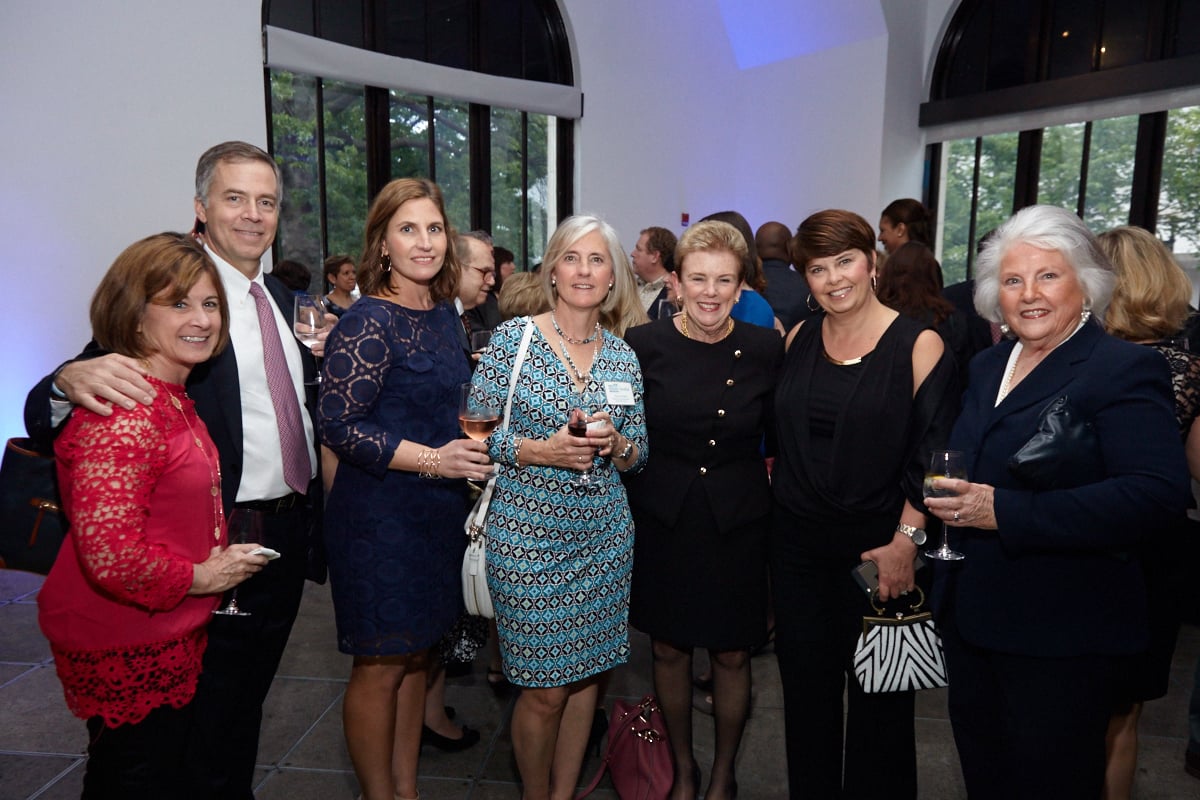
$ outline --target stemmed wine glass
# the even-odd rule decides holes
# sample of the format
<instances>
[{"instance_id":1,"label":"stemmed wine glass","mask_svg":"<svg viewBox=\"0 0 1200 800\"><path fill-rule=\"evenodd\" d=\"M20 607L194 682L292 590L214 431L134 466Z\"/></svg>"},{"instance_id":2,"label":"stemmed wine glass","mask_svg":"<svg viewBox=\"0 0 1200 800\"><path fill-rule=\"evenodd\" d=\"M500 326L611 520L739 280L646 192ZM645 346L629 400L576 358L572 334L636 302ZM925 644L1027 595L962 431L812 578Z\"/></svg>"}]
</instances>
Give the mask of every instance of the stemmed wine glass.
<instances>
[{"instance_id":1,"label":"stemmed wine glass","mask_svg":"<svg viewBox=\"0 0 1200 800\"><path fill-rule=\"evenodd\" d=\"M233 508L230 513L228 520L228 538L230 543L249 543L262 544L263 537L262 514L240 508ZM240 609L237 602L238 587L236 585L230 592L229 601L225 607L213 611L213 615L238 616L250 616L251 613Z\"/></svg>"},{"instance_id":2,"label":"stemmed wine glass","mask_svg":"<svg viewBox=\"0 0 1200 800\"><path fill-rule=\"evenodd\" d=\"M573 436L586 437L589 431L594 431L603 427L606 423L602 420L588 421L588 417L602 408L604 397L602 393L584 389L577 394L578 405L570 411L568 423L568 432ZM587 468L573 477L570 482L573 486L584 487L590 487L596 485L599 481L594 464L590 464Z\"/></svg>"},{"instance_id":3,"label":"stemmed wine glass","mask_svg":"<svg viewBox=\"0 0 1200 800\"><path fill-rule=\"evenodd\" d=\"M469 382L460 385L460 397L458 417L462 430L468 437L477 441L483 441L496 429L501 420L501 410L496 404L488 401Z\"/></svg>"},{"instance_id":4,"label":"stemmed wine glass","mask_svg":"<svg viewBox=\"0 0 1200 800\"><path fill-rule=\"evenodd\" d=\"M964 454L959 451L942 450L932 452L930 463L923 482L923 494L925 498L957 496L955 492L945 487L934 487L934 481L941 479L967 479ZM965 555L950 548L948 541L948 527L943 524L942 543L938 549L926 551L926 555L931 558L944 561L956 561L965 559Z\"/></svg>"},{"instance_id":5,"label":"stemmed wine glass","mask_svg":"<svg viewBox=\"0 0 1200 800\"><path fill-rule=\"evenodd\" d=\"M296 337L311 350L318 342L320 332L327 327L323 297L319 294L296 293L294 303L294 315L293 330ZM321 382L319 370L315 379L311 381L305 381L305 385L315 385Z\"/></svg>"}]
</instances>

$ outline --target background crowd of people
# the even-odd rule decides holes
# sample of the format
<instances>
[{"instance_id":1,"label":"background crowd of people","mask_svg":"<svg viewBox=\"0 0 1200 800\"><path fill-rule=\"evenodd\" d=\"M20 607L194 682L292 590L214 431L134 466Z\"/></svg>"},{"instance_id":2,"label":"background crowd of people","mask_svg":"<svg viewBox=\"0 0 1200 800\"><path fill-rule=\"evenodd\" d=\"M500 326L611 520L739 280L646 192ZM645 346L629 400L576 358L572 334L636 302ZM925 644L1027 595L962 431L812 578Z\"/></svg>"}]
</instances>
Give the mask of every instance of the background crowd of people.
<instances>
[{"instance_id":1,"label":"background crowd of people","mask_svg":"<svg viewBox=\"0 0 1200 800\"><path fill-rule=\"evenodd\" d=\"M292 293L309 291L313 272L292 261L261 269L276 234L281 174L269 154L242 142L226 142L203 153L197 166L194 231L158 234L130 245L100 282L91 309L94 342L31 390L25 412L31 435L54 448L71 532L39 596L40 619L71 711L85 720L90 740L84 797L249 798L263 707L307 579L331 582L339 650L354 657L343 704L345 740L364 800L416 799L421 744L461 750L480 739L444 706L445 667L491 638L488 680L496 691L518 690L509 730L526 800L573 797L612 669L628 661L630 623L652 639L652 676L674 759L673 800L736 798L738 753L752 701L750 654L773 639L784 693L786 766L791 797L917 797L914 692L865 692L854 675L853 654L863 617L928 594L946 646L951 724L971 798L1130 796L1141 704L1164 693L1187 581L1176 554L1192 538L1190 478L1200 475L1200 362L1182 338L1192 287L1160 242L1143 230L1123 227L1096 237L1073 213L1044 205L1020 210L983 241L970 287L943 287L928 211L915 199L889 203L875 229L852 211L820 210L792 229L774 220L754 229L737 211L718 211L676 236L658 225L640 230L630 260L615 229L594 215L568 217L552 232L538 270L524 270L484 232L456 233L437 184L409 177L387 183L368 209L361 256L331 255L321 267L327 325L309 349L292 319ZM463 616L459 568L472 483L497 479L487 523L487 582L497 614L493 629ZM464 390L492 409L512 405L503 425L481 440L462 435L457 405ZM716 741L711 764L701 764L693 746L693 682L706 686ZM924 480L931 453L948 447L965 455L967 478L940 478L930 498ZM963 560L923 565L921 548L942 526ZM876 566L878 590L864 594L852 574L863 561ZM694 676L694 649L707 650L710 674Z\"/></svg>"}]
</instances>

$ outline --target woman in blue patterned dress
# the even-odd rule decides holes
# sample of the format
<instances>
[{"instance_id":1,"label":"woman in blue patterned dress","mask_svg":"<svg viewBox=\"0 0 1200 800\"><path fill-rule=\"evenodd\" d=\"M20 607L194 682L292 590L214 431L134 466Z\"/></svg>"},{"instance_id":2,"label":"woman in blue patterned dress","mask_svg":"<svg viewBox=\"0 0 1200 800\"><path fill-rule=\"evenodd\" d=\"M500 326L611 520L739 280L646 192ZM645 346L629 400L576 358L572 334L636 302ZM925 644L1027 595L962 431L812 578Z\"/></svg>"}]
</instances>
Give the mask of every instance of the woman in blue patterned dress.
<instances>
[{"instance_id":1,"label":"woman in blue patterned dress","mask_svg":"<svg viewBox=\"0 0 1200 800\"><path fill-rule=\"evenodd\" d=\"M493 469L482 444L458 437L458 387L471 376L458 339L458 317L448 301L455 294L459 268L453 252L440 189L428 180L400 179L387 184L371 205L365 233L366 244L357 277L364 297L343 315L327 342L318 424L322 440L340 459L326 508L325 530L340 651L355 655L344 703L344 727L349 753L366 800L417 798L416 782L429 650L451 626L461 611L459 568L465 545L461 527L465 514L465 478L487 479Z\"/></svg>"},{"instance_id":2,"label":"woman in blue patterned dress","mask_svg":"<svg viewBox=\"0 0 1200 800\"><path fill-rule=\"evenodd\" d=\"M489 438L489 453L500 467L487 527L489 587L496 610L505 672L510 682L523 687L512 714L511 735L526 800L573 797L596 704L598 676L627 660L629 650L627 626L633 526L625 491L616 473L640 468L647 456L641 373L635 354L612 330L623 332L631 319L644 319L628 263L612 226L594 217L580 216L564 221L550 238L541 273L552 311L531 318L535 328L518 378L508 429ZM512 319L497 328L473 378L476 388L500 406L506 399L516 353L529 318ZM594 399L588 420L596 423L585 436L571 436L566 425L589 393ZM575 486L572 480L590 466L598 478L590 487Z\"/></svg>"}]
</instances>

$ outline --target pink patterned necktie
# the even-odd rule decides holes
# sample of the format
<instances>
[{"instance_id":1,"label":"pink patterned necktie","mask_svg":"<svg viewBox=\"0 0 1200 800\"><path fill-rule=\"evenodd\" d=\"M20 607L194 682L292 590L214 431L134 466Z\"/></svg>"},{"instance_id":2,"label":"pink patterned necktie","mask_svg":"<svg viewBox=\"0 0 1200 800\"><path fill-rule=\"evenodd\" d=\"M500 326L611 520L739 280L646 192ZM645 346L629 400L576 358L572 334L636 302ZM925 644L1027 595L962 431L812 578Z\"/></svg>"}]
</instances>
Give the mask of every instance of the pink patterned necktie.
<instances>
[{"instance_id":1,"label":"pink patterned necktie","mask_svg":"<svg viewBox=\"0 0 1200 800\"><path fill-rule=\"evenodd\" d=\"M256 282L251 282L250 292L255 301L262 339L264 363L269 391L276 416L280 439L285 481L294 491L304 495L307 491L311 469L299 406L271 305L262 287Z\"/></svg>"}]
</instances>

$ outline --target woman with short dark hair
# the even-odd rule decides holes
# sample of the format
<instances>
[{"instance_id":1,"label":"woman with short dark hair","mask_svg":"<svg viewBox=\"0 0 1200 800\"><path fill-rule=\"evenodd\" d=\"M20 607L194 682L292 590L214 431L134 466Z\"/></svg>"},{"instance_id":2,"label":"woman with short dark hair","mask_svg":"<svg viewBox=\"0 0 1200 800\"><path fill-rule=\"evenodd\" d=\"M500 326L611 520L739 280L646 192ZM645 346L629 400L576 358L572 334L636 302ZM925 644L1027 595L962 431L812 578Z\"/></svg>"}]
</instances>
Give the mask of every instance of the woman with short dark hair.
<instances>
[{"instance_id":1,"label":"woman with short dark hair","mask_svg":"<svg viewBox=\"0 0 1200 800\"><path fill-rule=\"evenodd\" d=\"M914 559L925 538L926 511L922 501L922 482L930 451L943 446L957 409L953 362L936 331L881 304L876 296L875 239L870 223L850 211L828 210L812 215L799 226L791 249L822 312L793 329L775 397L778 452L772 474L775 516L770 551L771 579L776 619L776 648L784 695L790 797L874 797L915 798L917 792L913 692L865 694L853 673L853 653L864 615L874 614L869 597L857 587L850 573L861 561L874 561L879 571L879 597L884 603L916 588Z\"/></svg>"}]
</instances>

